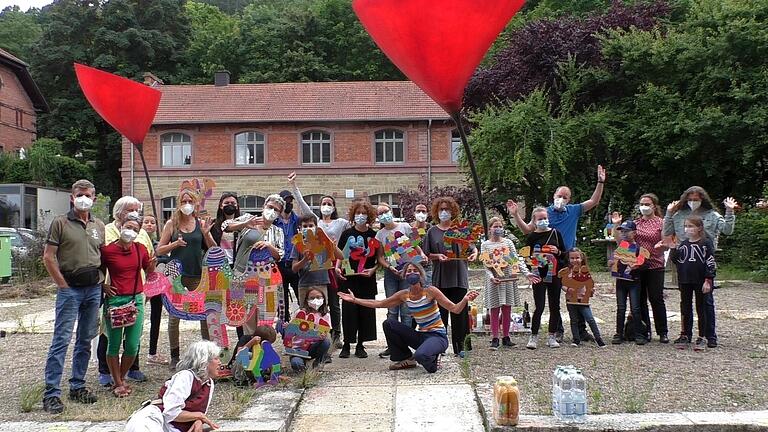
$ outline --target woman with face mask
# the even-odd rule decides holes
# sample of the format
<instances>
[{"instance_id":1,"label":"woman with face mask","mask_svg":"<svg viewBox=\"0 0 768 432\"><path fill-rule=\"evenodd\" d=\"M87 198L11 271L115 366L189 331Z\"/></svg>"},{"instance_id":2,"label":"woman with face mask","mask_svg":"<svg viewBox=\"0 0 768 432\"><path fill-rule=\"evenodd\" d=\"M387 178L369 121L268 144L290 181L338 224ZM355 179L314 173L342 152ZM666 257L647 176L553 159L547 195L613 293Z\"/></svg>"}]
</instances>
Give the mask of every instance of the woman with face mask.
<instances>
[{"instance_id":1,"label":"woman with face mask","mask_svg":"<svg viewBox=\"0 0 768 432\"><path fill-rule=\"evenodd\" d=\"M651 341L651 327L648 303L650 301L653 313L656 332L661 343L669 343L666 313L666 307L663 295L665 267L664 258L664 252L667 248L664 244L662 236L663 221L658 198L655 194L647 193L640 196L638 209L640 216L634 220L637 228L635 240L640 247L644 248L650 252L650 256L643 267L635 271L639 278L640 286L640 302L642 314L642 320L647 330L646 340ZM615 211L612 215L613 227L620 227L622 220L622 215ZM614 237L618 239L617 235L615 230Z\"/></svg>"},{"instance_id":2,"label":"woman with face mask","mask_svg":"<svg viewBox=\"0 0 768 432\"><path fill-rule=\"evenodd\" d=\"M377 263L376 254L367 253L370 249L371 241L375 241L376 234L370 227L376 217L376 210L366 201L359 200L352 203L349 212L349 218L354 221L354 227L345 230L341 235L338 242L338 247L343 250L350 244L350 258L349 263L352 270L357 274L361 259L353 259L351 254L359 255L365 257L362 274L345 275L341 266L341 260L337 261L335 269L337 277L340 281L340 292L352 292L357 298L374 299L377 292L376 277ZM364 359L368 356L364 346L364 342L376 340L376 319L374 310L356 305L345 301L341 306L342 312L342 323L344 342L338 357L345 358L350 357L351 344L356 343L355 357Z\"/></svg>"},{"instance_id":3,"label":"woman with face mask","mask_svg":"<svg viewBox=\"0 0 768 432\"><path fill-rule=\"evenodd\" d=\"M184 187L180 191L177 197L177 208L172 215L170 220L166 222L163 228L157 250L158 255L168 254L172 260L175 259L181 262L182 266L181 283L190 291L196 290L200 282L202 270L202 260L205 250L217 245L210 233L212 225L210 218L202 219L198 218L199 195L196 190ZM170 367L174 371L180 355L179 340L179 319L171 316L168 323L168 333L171 357ZM202 339L209 340L208 329L206 321L200 321Z\"/></svg>"},{"instance_id":4,"label":"woman with face mask","mask_svg":"<svg viewBox=\"0 0 768 432\"><path fill-rule=\"evenodd\" d=\"M432 223L429 222L429 210L425 204L417 204L414 209L414 220L411 224L413 231L418 232L420 237L425 237L428 230L432 227ZM420 263L426 274L426 280L431 282L433 270L430 260L426 260ZM412 321L412 328L415 325Z\"/></svg>"},{"instance_id":5,"label":"woman with face mask","mask_svg":"<svg viewBox=\"0 0 768 432\"><path fill-rule=\"evenodd\" d=\"M497 350L500 345L499 340L500 320L503 333L502 345L507 347L515 346L509 336L511 321L511 309L521 305L517 283L512 272L511 264L503 269L503 275L498 275L486 268L485 293L485 307L490 313L490 323L492 338L490 345L490 350ZM519 269L521 274L533 283L539 282L541 280L529 272L522 257L518 256L514 243L509 238L505 237L505 231L502 219L498 217L494 217L489 220L490 234L488 239L483 241L480 249L481 253L486 252L491 254L500 249L506 248L509 254L519 260Z\"/></svg>"},{"instance_id":6,"label":"woman with face mask","mask_svg":"<svg viewBox=\"0 0 768 432\"><path fill-rule=\"evenodd\" d=\"M469 288L468 277L468 262L476 260L478 252L474 244L470 246L470 254L466 260L450 260L447 256L447 250L444 244L444 234L460 215L460 209L457 202L451 197L438 197L432 202L431 207L432 219L440 222L430 228L422 244L423 251L433 263L433 271L432 282L450 301L457 303L465 296ZM469 333L469 317L467 307L456 313L450 312L450 318L452 346L455 355L459 355L464 349L465 338ZM448 308L441 308L440 311L442 322L448 325L449 312ZM454 245L454 254L459 255L458 245ZM471 344L466 347L471 350Z\"/></svg>"},{"instance_id":7,"label":"woman with face mask","mask_svg":"<svg viewBox=\"0 0 768 432\"><path fill-rule=\"evenodd\" d=\"M239 207L238 198L236 194L230 192L226 192L221 196L218 204L216 217L211 228L211 234L217 245L223 249L231 267L233 264L236 251L235 245L237 241L238 232L234 231L223 231L222 224L226 221L230 221L236 219L241 216Z\"/></svg>"},{"instance_id":8,"label":"woman with face mask","mask_svg":"<svg viewBox=\"0 0 768 432\"><path fill-rule=\"evenodd\" d=\"M420 363L428 373L436 372L439 365L439 356L446 351L448 344L446 328L440 316L438 305L454 314L459 314L467 308L467 303L475 299L479 293L475 291L467 292L456 304L447 298L442 291L426 283L423 269L416 263L411 262L405 265L401 273L403 279L408 285L408 289L397 292L383 300L361 299L356 297L351 293L338 293L342 300L367 308L390 308L405 305L417 323L417 330L393 319L387 319L383 326L390 352L390 370L414 368Z\"/></svg>"},{"instance_id":9,"label":"woman with face mask","mask_svg":"<svg viewBox=\"0 0 768 432\"><path fill-rule=\"evenodd\" d=\"M131 393L131 388L124 381L137 356L143 327L144 303L142 271L154 271L156 260L150 254L144 245L135 241L141 229L140 217L136 214L127 214L121 224L119 238L101 248L102 266L111 274L109 283L103 285L106 296L104 306L104 330L107 336L106 361L113 384L113 394L117 397L125 397ZM112 328L108 313L110 308L123 306L133 301L138 311L134 324L123 327ZM121 345L125 346L122 358L118 357Z\"/></svg>"},{"instance_id":10,"label":"woman with face mask","mask_svg":"<svg viewBox=\"0 0 768 432\"><path fill-rule=\"evenodd\" d=\"M669 204L664 218L663 236L675 236L675 247L688 238L685 229L685 220L691 216L698 216L702 221L704 231L713 244L713 249L717 249L719 234L731 235L734 229L735 221L735 215L734 211L737 206L736 200L730 196L723 201L725 208L724 218L717 210L708 193L701 187L693 185L683 192L679 200ZM709 338L708 339L708 347L713 348L717 347L715 311L713 292L711 291L704 296Z\"/></svg>"}]
</instances>

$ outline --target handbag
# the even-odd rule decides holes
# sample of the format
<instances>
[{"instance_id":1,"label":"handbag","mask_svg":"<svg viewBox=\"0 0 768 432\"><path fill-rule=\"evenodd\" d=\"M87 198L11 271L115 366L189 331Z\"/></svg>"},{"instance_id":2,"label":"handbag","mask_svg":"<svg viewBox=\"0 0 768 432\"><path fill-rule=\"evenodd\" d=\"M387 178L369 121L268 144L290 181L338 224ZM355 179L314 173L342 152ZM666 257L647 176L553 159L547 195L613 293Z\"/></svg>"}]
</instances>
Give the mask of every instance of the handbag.
<instances>
[{"instance_id":1,"label":"handbag","mask_svg":"<svg viewBox=\"0 0 768 432\"><path fill-rule=\"evenodd\" d=\"M121 328L135 325L138 314L138 309L136 305L136 292L139 278L141 277L141 259L138 247L136 245L137 259L139 264L139 268L137 271L137 276L135 281L132 300L124 305L118 306L111 306L107 309L110 322L111 328Z\"/></svg>"}]
</instances>

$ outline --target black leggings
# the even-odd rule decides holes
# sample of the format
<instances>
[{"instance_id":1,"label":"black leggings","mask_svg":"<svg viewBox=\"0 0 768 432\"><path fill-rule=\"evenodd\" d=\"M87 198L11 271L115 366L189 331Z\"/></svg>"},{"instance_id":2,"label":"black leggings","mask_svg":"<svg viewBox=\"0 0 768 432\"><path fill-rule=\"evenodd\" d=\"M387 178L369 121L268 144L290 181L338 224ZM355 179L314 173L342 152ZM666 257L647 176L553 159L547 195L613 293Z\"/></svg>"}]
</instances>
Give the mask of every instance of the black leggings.
<instances>
[{"instance_id":1,"label":"black leggings","mask_svg":"<svg viewBox=\"0 0 768 432\"><path fill-rule=\"evenodd\" d=\"M464 350L464 341L469 332L469 320L468 307L465 307L459 314L455 314L442 307L439 307L441 318L447 330L448 326L448 317L450 313L451 336L451 340L454 354L458 354ZM449 288L443 289L439 289L445 294L448 299L457 304L462 300L467 293L467 289L461 288Z\"/></svg>"},{"instance_id":2,"label":"black leggings","mask_svg":"<svg viewBox=\"0 0 768 432\"><path fill-rule=\"evenodd\" d=\"M541 322L541 318L544 312L545 302L548 298L550 316L549 317L548 329L549 333L555 333L558 327L558 323L561 323L560 312L560 302L561 282L559 278L553 277L552 283L545 283L543 282L533 285L533 290L535 309L532 319L531 328L532 335L538 335Z\"/></svg>"},{"instance_id":3,"label":"black leggings","mask_svg":"<svg viewBox=\"0 0 768 432\"><path fill-rule=\"evenodd\" d=\"M149 355L153 355L157 354L157 345L159 337L162 312L164 308L161 295L157 295L149 299L151 308L150 317L149 347Z\"/></svg>"}]
</instances>

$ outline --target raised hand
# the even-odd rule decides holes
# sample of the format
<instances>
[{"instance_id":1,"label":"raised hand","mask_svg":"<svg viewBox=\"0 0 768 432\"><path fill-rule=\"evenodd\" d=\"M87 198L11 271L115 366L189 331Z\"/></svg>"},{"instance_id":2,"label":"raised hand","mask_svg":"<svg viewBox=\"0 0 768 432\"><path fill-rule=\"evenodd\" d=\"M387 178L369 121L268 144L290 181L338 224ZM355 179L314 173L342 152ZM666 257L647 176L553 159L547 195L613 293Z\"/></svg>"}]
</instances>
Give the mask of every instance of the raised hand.
<instances>
[{"instance_id":1,"label":"raised hand","mask_svg":"<svg viewBox=\"0 0 768 432\"><path fill-rule=\"evenodd\" d=\"M296 177L297 176L295 171L289 174L287 180L289 185L295 185Z\"/></svg>"},{"instance_id":2,"label":"raised hand","mask_svg":"<svg viewBox=\"0 0 768 432\"><path fill-rule=\"evenodd\" d=\"M732 197L727 197L723 202L723 203L728 210L734 210L738 205L737 201Z\"/></svg>"},{"instance_id":3,"label":"raised hand","mask_svg":"<svg viewBox=\"0 0 768 432\"><path fill-rule=\"evenodd\" d=\"M597 174L598 182L605 182L606 178L606 170L601 166L603 165L598 165L597 170Z\"/></svg>"},{"instance_id":4,"label":"raised hand","mask_svg":"<svg viewBox=\"0 0 768 432\"><path fill-rule=\"evenodd\" d=\"M676 200L667 205L667 212L668 212L672 211L675 206L679 203L679 200Z\"/></svg>"},{"instance_id":5,"label":"raised hand","mask_svg":"<svg viewBox=\"0 0 768 432\"><path fill-rule=\"evenodd\" d=\"M506 203L506 205L507 209L511 216L514 216L518 211L518 205L514 200L510 199L508 199Z\"/></svg>"},{"instance_id":6,"label":"raised hand","mask_svg":"<svg viewBox=\"0 0 768 432\"><path fill-rule=\"evenodd\" d=\"M619 212L614 211L611 216L611 220L614 225L618 225L622 223L623 217Z\"/></svg>"}]
</instances>

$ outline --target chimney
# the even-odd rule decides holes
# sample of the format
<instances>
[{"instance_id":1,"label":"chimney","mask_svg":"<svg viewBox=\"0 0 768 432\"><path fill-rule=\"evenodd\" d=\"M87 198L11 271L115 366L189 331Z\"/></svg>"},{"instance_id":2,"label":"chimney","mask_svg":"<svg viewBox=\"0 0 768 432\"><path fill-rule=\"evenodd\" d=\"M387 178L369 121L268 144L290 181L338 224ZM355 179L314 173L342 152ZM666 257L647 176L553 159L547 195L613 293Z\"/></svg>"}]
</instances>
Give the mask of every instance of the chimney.
<instances>
[{"instance_id":1,"label":"chimney","mask_svg":"<svg viewBox=\"0 0 768 432\"><path fill-rule=\"evenodd\" d=\"M222 86L226 86L230 84L230 75L229 71L223 70L219 71L216 71L214 75L214 85L218 87Z\"/></svg>"},{"instance_id":2,"label":"chimney","mask_svg":"<svg viewBox=\"0 0 768 432\"><path fill-rule=\"evenodd\" d=\"M154 87L165 84L164 83L160 78L159 78L150 72L145 72L143 75L144 80L144 84L150 86L150 87Z\"/></svg>"}]
</instances>

